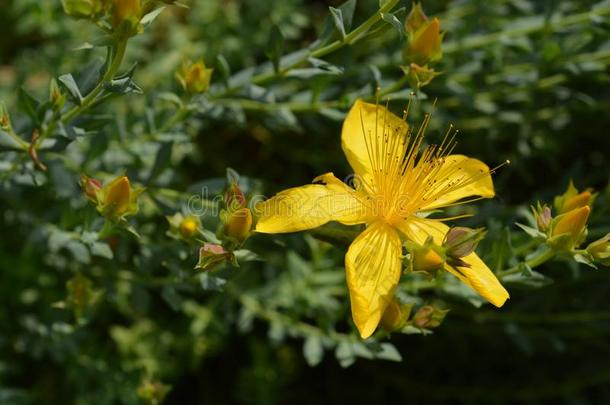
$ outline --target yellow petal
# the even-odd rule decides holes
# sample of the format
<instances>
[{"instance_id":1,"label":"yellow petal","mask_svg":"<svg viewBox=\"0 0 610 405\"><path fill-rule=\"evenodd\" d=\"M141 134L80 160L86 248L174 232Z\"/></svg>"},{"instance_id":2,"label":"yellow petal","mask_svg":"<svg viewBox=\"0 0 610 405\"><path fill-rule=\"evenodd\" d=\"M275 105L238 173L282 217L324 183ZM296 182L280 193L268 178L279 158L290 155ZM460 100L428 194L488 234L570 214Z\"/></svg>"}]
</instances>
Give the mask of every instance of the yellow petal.
<instances>
[{"instance_id":1,"label":"yellow petal","mask_svg":"<svg viewBox=\"0 0 610 405\"><path fill-rule=\"evenodd\" d=\"M391 156L387 155L385 139L387 137L390 145L397 136L402 140L406 133L408 126L406 122L382 106L366 103L357 99L345 118L342 130L342 148L355 174L363 180L365 186L369 191L374 182L373 170L381 170L390 161L395 158L403 159L405 146L398 142L395 148L391 148Z\"/></svg>"},{"instance_id":2,"label":"yellow petal","mask_svg":"<svg viewBox=\"0 0 610 405\"><path fill-rule=\"evenodd\" d=\"M453 274L469 286L495 306L501 307L509 297L508 293L496 277L480 258L474 252L462 258L464 262L468 263L471 267L462 267L456 269L446 265L446 270ZM442 244L444 238L450 227L438 221L417 218L406 221L400 225L400 230L410 239L419 244L423 244L428 236L432 236L436 244Z\"/></svg>"},{"instance_id":3,"label":"yellow petal","mask_svg":"<svg viewBox=\"0 0 610 405\"><path fill-rule=\"evenodd\" d=\"M347 282L350 294L352 317L363 339L367 338L375 331L386 308L392 299L394 290L399 281L401 270L401 241L396 231L384 223L375 222L357 237L351 245L345 257L346 273Z\"/></svg>"},{"instance_id":4,"label":"yellow petal","mask_svg":"<svg viewBox=\"0 0 610 405\"><path fill-rule=\"evenodd\" d=\"M442 207L468 197L479 196L485 198L493 198L495 194L489 167L484 163L476 159L461 155L448 155L443 163L430 178L428 184L435 189L428 193L427 202L422 206L421 210L430 210Z\"/></svg>"},{"instance_id":5,"label":"yellow petal","mask_svg":"<svg viewBox=\"0 0 610 405\"><path fill-rule=\"evenodd\" d=\"M131 187L128 178L125 176L120 176L105 187L105 195L104 202L105 206L110 208L115 215L122 215L128 211L131 199Z\"/></svg>"},{"instance_id":6,"label":"yellow petal","mask_svg":"<svg viewBox=\"0 0 610 405\"><path fill-rule=\"evenodd\" d=\"M283 233L300 231L318 227L330 221L337 221L347 225L354 225L366 222L367 216L367 210L364 204L364 196L349 187L336 178L331 172L314 179L326 184L312 184L285 190L268 200L257 205L255 209L258 220L256 227L256 231L264 233Z\"/></svg>"}]
</instances>

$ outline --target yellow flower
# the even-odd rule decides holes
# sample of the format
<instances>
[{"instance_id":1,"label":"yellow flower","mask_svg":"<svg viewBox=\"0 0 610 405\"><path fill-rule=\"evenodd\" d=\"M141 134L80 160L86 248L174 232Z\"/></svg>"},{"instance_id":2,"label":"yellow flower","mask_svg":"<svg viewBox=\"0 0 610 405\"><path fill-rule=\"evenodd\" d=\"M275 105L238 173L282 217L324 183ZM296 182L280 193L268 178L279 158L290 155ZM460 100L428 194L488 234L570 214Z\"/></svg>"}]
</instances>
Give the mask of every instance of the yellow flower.
<instances>
[{"instance_id":1,"label":"yellow flower","mask_svg":"<svg viewBox=\"0 0 610 405\"><path fill-rule=\"evenodd\" d=\"M593 258L596 262L605 266L610 266L610 234L607 234L602 238L589 244L586 250Z\"/></svg>"},{"instance_id":2,"label":"yellow flower","mask_svg":"<svg viewBox=\"0 0 610 405\"><path fill-rule=\"evenodd\" d=\"M345 258L346 276L351 300L352 316L362 338L367 338L375 331L400 279L403 239L423 245L430 236L436 245L442 244L449 227L439 220L422 217L421 213L439 209L471 195L489 199L495 195L489 168L481 161L461 155L452 155L453 141L447 138L441 145L423 146L423 139L429 116L416 134L406 122L383 107L358 100L347 115L342 129L342 148L356 175L355 189L343 183L330 172L317 178L313 184L286 190L255 207L259 219L255 230L264 233L280 233L300 231L315 228L333 220L347 225L366 224L366 228L351 244ZM490 270L474 252L461 258L465 267L455 267L445 264L445 268L496 306L502 306L509 295Z\"/></svg>"},{"instance_id":3,"label":"yellow flower","mask_svg":"<svg viewBox=\"0 0 610 405\"><path fill-rule=\"evenodd\" d=\"M207 91L209 87L213 70L214 69L208 68L207 69L203 59L199 59L195 64L190 61L185 61L176 74L176 78L184 89L186 91L190 93L203 93Z\"/></svg>"}]
</instances>

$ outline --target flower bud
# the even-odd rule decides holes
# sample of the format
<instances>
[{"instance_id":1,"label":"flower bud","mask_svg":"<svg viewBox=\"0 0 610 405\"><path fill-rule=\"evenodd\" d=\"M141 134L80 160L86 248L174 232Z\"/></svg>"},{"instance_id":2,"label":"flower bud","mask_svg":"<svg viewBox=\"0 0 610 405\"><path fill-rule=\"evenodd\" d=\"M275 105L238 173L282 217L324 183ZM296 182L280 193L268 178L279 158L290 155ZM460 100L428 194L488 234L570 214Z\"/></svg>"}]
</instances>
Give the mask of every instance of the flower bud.
<instances>
[{"instance_id":1,"label":"flower bud","mask_svg":"<svg viewBox=\"0 0 610 405\"><path fill-rule=\"evenodd\" d=\"M164 384L159 381L154 381L146 380L141 383L137 390L138 397L145 401L148 405L157 405L163 403L166 396L170 390L170 386Z\"/></svg>"},{"instance_id":2,"label":"flower bud","mask_svg":"<svg viewBox=\"0 0 610 405\"><path fill-rule=\"evenodd\" d=\"M428 22L428 18L421 7L421 3L417 2L413 2L411 10L407 16L405 23L405 29L407 33L413 33L426 23Z\"/></svg>"},{"instance_id":3,"label":"flower bud","mask_svg":"<svg viewBox=\"0 0 610 405\"><path fill-rule=\"evenodd\" d=\"M610 266L610 233L602 238L589 244L586 250L596 262L604 266Z\"/></svg>"},{"instance_id":4,"label":"flower bud","mask_svg":"<svg viewBox=\"0 0 610 405\"><path fill-rule=\"evenodd\" d=\"M385 310L380 323L383 328L388 331L394 331L402 328L406 323L411 311L412 305L401 305L399 301L395 297L388 305Z\"/></svg>"},{"instance_id":5,"label":"flower bud","mask_svg":"<svg viewBox=\"0 0 610 405\"><path fill-rule=\"evenodd\" d=\"M555 208L559 214L563 214L580 207L591 206L595 198L596 194L591 193L590 189L581 192L580 193L571 180L568 187L564 193L554 199Z\"/></svg>"},{"instance_id":6,"label":"flower bud","mask_svg":"<svg viewBox=\"0 0 610 405\"><path fill-rule=\"evenodd\" d=\"M413 32L409 32L409 42L403 53L403 60L409 64L414 63L420 66L423 66L430 62L439 61L442 57L442 52L441 45L443 36L440 31L440 21L437 17L423 24Z\"/></svg>"},{"instance_id":7,"label":"flower bud","mask_svg":"<svg viewBox=\"0 0 610 405\"><path fill-rule=\"evenodd\" d=\"M237 241L237 242L242 243L249 236L252 226L253 219L252 214L249 208L243 208L230 213L228 213L225 226L224 232L226 236Z\"/></svg>"},{"instance_id":8,"label":"flower bud","mask_svg":"<svg viewBox=\"0 0 610 405\"><path fill-rule=\"evenodd\" d=\"M100 18L103 14L109 10L110 2L112 0L62 0L62 5L66 14L74 18L95 19Z\"/></svg>"},{"instance_id":9,"label":"flower bud","mask_svg":"<svg viewBox=\"0 0 610 405\"><path fill-rule=\"evenodd\" d=\"M539 231L546 232L549 228L551 224L552 218L551 210L546 204L541 206L539 202L536 208L532 207L532 209L536 222Z\"/></svg>"},{"instance_id":10,"label":"flower bud","mask_svg":"<svg viewBox=\"0 0 610 405\"><path fill-rule=\"evenodd\" d=\"M6 108L5 104L2 102L0 102L0 129L6 131L10 131L12 127L10 117Z\"/></svg>"},{"instance_id":11,"label":"flower bud","mask_svg":"<svg viewBox=\"0 0 610 405\"><path fill-rule=\"evenodd\" d=\"M68 292L68 296L66 302L67 306L73 310L76 319L80 319L89 307L93 300L92 281L80 273L76 273L66 284L66 288Z\"/></svg>"},{"instance_id":12,"label":"flower bud","mask_svg":"<svg viewBox=\"0 0 610 405\"><path fill-rule=\"evenodd\" d=\"M465 227L453 227L447 232L442 246L446 249L446 254L451 257L457 259L468 255L474 251L479 243L485 236L487 232L484 228L473 229Z\"/></svg>"},{"instance_id":13,"label":"flower bud","mask_svg":"<svg viewBox=\"0 0 610 405\"><path fill-rule=\"evenodd\" d=\"M112 16L112 21L113 27L121 33L127 36L132 36L138 33L141 27L140 24L140 19L142 15L142 9L141 0L114 0L114 6Z\"/></svg>"},{"instance_id":14,"label":"flower bud","mask_svg":"<svg viewBox=\"0 0 610 405\"><path fill-rule=\"evenodd\" d=\"M226 206L229 211L235 211L242 208L246 207L246 203L247 203L245 195L236 182L232 182L232 183L227 190L224 195L224 201Z\"/></svg>"},{"instance_id":15,"label":"flower bud","mask_svg":"<svg viewBox=\"0 0 610 405\"><path fill-rule=\"evenodd\" d=\"M406 247L410 254L412 271L433 272L441 268L445 262L443 253L440 247L435 246L432 241L432 237L428 239L422 246L408 241Z\"/></svg>"},{"instance_id":16,"label":"flower bud","mask_svg":"<svg viewBox=\"0 0 610 405\"><path fill-rule=\"evenodd\" d=\"M198 93L203 93L207 91L209 87L213 70L210 68L206 68L203 59L199 59L195 64L190 61L185 61L177 72L175 76L178 81L186 92L193 94Z\"/></svg>"},{"instance_id":17,"label":"flower bud","mask_svg":"<svg viewBox=\"0 0 610 405\"><path fill-rule=\"evenodd\" d=\"M449 310L445 310L429 305L427 305L420 308L416 313L413 318L413 323L416 327L429 329L439 327Z\"/></svg>"},{"instance_id":18,"label":"flower bud","mask_svg":"<svg viewBox=\"0 0 610 405\"><path fill-rule=\"evenodd\" d=\"M564 249L569 250L581 243L582 240L585 234L587 221L590 213L590 209L587 205L558 216L554 219L551 225L551 230L550 237L547 242L553 247L557 249Z\"/></svg>"},{"instance_id":19,"label":"flower bud","mask_svg":"<svg viewBox=\"0 0 610 405\"><path fill-rule=\"evenodd\" d=\"M82 174L79 182L82 189L85 194L89 200L96 204L99 202L98 196L102 188L102 184L99 180L89 177L84 174Z\"/></svg>"},{"instance_id":20,"label":"flower bud","mask_svg":"<svg viewBox=\"0 0 610 405\"><path fill-rule=\"evenodd\" d=\"M50 83L49 90L49 97L53 110L56 112L60 111L63 107L65 103L67 96L63 94L56 80L53 78Z\"/></svg>"},{"instance_id":21,"label":"flower bud","mask_svg":"<svg viewBox=\"0 0 610 405\"><path fill-rule=\"evenodd\" d=\"M179 231L182 237L188 239L192 238L196 234L199 229L200 225L199 219L193 216L190 216L183 218L179 225Z\"/></svg>"},{"instance_id":22,"label":"flower bud","mask_svg":"<svg viewBox=\"0 0 610 405\"><path fill-rule=\"evenodd\" d=\"M98 191L96 188L99 184L91 179L85 180L85 184L83 188L88 197L97 203L97 209L104 217L114 220L119 220L126 216L135 214L138 210L138 197L145 190L142 188L135 189L131 187L129 180L126 176L120 176ZM83 184L83 179L80 183ZM95 200L92 199L95 195Z\"/></svg>"},{"instance_id":23,"label":"flower bud","mask_svg":"<svg viewBox=\"0 0 610 405\"><path fill-rule=\"evenodd\" d=\"M221 263L227 261L236 266L237 264L235 257L232 252L226 251L221 245L209 243L205 243L199 250L199 259L195 269L207 270L211 270Z\"/></svg>"},{"instance_id":24,"label":"flower bud","mask_svg":"<svg viewBox=\"0 0 610 405\"><path fill-rule=\"evenodd\" d=\"M435 71L434 69L430 68L426 65L422 67L412 62L409 66L400 66L406 76L410 84L413 88L420 89L425 86L429 84L433 79L441 74L441 73Z\"/></svg>"}]
</instances>

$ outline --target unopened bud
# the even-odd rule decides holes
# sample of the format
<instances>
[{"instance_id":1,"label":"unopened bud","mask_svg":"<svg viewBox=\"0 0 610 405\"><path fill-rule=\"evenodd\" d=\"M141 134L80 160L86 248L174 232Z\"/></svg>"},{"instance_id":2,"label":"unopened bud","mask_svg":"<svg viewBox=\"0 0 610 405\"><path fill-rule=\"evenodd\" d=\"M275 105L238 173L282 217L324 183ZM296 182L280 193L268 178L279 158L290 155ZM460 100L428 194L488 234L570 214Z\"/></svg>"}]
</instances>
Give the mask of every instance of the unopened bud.
<instances>
[{"instance_id":1,"label":"unopened bud","mask_svg":"<svg viewBox=\"0 0 610 405\"><path fill-rule=\"evenodd\" d=\"M4 102L0 102L0 129L1 129L5 131L10 131L11 129L11 120L5 105Z\"/></svg>"},{"instance_id":2,"label":"unopened bud","mask_svg":"<svg viewBox=\"0 0 610 405\"><path fill-rule=\"evenodd\" d=\"M589 244L586 250L592 256L596 263L598 263L604 266L610 266L610 233L602 238Z\"/></svg>"},{"instance_id":3,"label":"unopened bud","mask_svg":"<svg viewBox=\"0 0 610 405\"><path fill-rule=\"evenodd\" d=\"M114 0L114 4L112 16L113 28L126 36L132 36L136 34L141 30L140 21L142 14L142 9L141 0Z\"/></svg>"},{"instance_id":4,"label":"unopened bud","mask_svg":"<svg viewBox=\"0 0 610 405\"><path fill-rule=\"evenodd\" d=\"M95 195L96 199L92 200L97 203L97 209L104 217L114 220L119 220L126 216L136 214L138 210L138 197L145 190L142 188L133 188L130 184L129 179L125 176L119 176L107 185L103 186L101 190L97 191L98 183L87 178L84 183L84 190L88 197ZM83 184L83 179L80 183Z\"/></svg>"},{"instance_id":5,"label":"unopened bud","mask_svg":"<svg viewBox=\"0 0 610 405\"><path fill-rule=\"evenodd\" d=\"M230 238L235 240L241 244L250 235L253 219L252 214L249 208L243 208L230 213L228 213L225 228L225 235Z\"/></svg>"},{"instance_id":6,"label":"unopened bud","mask_svg":"<svg viewBox=\"0 0 610 405\"><path fill-rule=\"evenodd\" d=\"M440 31L440 20L434 17L432 20L423 24L415 31L409 34L409 42L403 53L403 58L406 63L414 63L418 65L423 66L430 62L439 61L442 57L442 52L441 45L443 36Z\"/></svg>"},{"instance_id":7,"label":"unopened bud","mask_svg":"<svg viewBox=\"0 0 610 405\"><path fill-rule=\"evenodd\" d=\"M181 67L176 73L176 78L186 92L193 94L198 93L203 93L208 90L211 80L213 69L207 68L202 58L195 63L190 62L192 61L185 61Z\"/></svg>"},{"instance_id":8,"label":"unopened bud","mask_svg":"<svg viewBox=\"0 0 610 405\"><path fill-rule=\"evenodd\" d=\"M432 68L430 68L426 65L422 67L415 63L411 63L410 65L401 67L408 80L410 85L414 88L419 89L431 83L433 79L442 73L437 72Z\"/></svg>"},{"instance_id":9,"label":"unopened bud","mask_svg":"<svg viewBox=\"0 0 610 405\"><path fill-rule=\"evenodd\" d=\"M79 182L82 189L85 194L89 200L96 204L100 201L98 196L102 189L102 183L98 180L87 176L82 174Z\"/></svg>"},{"instance_id":10,"label":"unopened bud","mask_svg":"<svg viewBox=\"0 0 610 405\"><path fill-rule=\"evenodd\" d=\"M558 216L553 220L551 225L550 236L547 240L548 245L557 250L571 250L582 242L586 234L586 226L590 211L590 207L586 206L571 211L567 213Z\"/></svg>"},{"instance_id":11,"label":"unopened bud","mask_svg":"<svg viewBox=\"0 0 610 405\"><path fill-rule=\"evenodd\" d=\"M551 209L546 204L541 206L539 202L536 208L532 207L532 209L536 222L539 231L546 232L549 228L551 224L552 218Z\"/></svg>"},{"instance_id":12,"label":"unopened bud","mask_svg":"<svg viewBox=\"0 0 610 405\"><path fill-rule=\"evenodd\" d=\"M207 270L211 270L220 264L226 261L236 266L237 264L234 254L224 249L221 245L209 243L205 243L199 250L199 259L195 269Z\"/></svg>"},{"instance_id":13,"label":"unopened bud","mask_svg":"<svg viewBox=\"0 0 610 405\"><path fill-rule=\"evenodd\" d=\"M62 0L62 5L66 14L74 18L93 19L97 19L104 15L103 14L109 10L111 0Z\"/></svg>"},{"instance_id":14,"label":"unopened bud","mask_svg":"<svg viewBox=\"0 0 610 405\"><path fill-rule=\"evenodd\" d=\"M554 225L552 231L552 236L558 236L564 234L570 234L573 240L577 240L583 231L586 225L590 212L590 207L585 206L561 215L555 218Z\"/></svg>"},{"instance_id":15,"label":"unopened bud","mask_svg":"<svg viewBox=\"0 0 610 405\"><path fill-rule=\"evenodd\" d=\"M407 16L405 23L405 29L407 33L413 33L426 23L428 22L428 18L421 7L421 3L417 2L413 2L411 10Z\"/></svg>"},{"instance_id":16,"label":"unopened bud","mask_svg":"<svg viewBox=\"0 0 610 405\"><path fill-rule=\"evenodd\" d=\"M416 327L429 329L438 327L442 322L449 311L434 307L430 305L427 305L420 308L416 313L413 318L413 322Z\"/></svg>"},{"instance_id":17,"label":"unopened bud","mask_svg":"<svg viewBox=\"0 0 610 405\"><path fill-rule=\"evenodd\" d=\"M559 214L563 214L575 209L587 206L591 206L596 196L591 190L586 190L580 193L571 180L568 187L564 193L554 199L555 208Z\"/></svg>"},{"instance_id":18,"label":"unopened bud","mask_svg":"<svg viewBox=\"0 0 610 405\"><path fill-rule=\"evenodd\" d=\"M76 319L80 319L89 307L93 299L92 282L86 277L80 273L78 273L65 284L68 292L67 302L67 306L73 310Z\"/></svg>"},{"instance_id":19,"label":"unopened bud","mask_svg":"<svg viewBox=\"0 0 610 405\"><path fill-rule=\"evenodd\" d=\"M57 112L61 110L65 103L66 99L66 95L62 93L62 92L56 80L53 78L50 83L49 90L49 97L53 110Z\"/></svg>"},{"instance_id":20,"label":"unopened bud","mask_svg":"<svg viewBox=\"0 0 610 405\"><path fill-rule=\"evenodd\" d=\"M229 211L234 211L246 207L246 203L247 203L245 195L236 182L233 182L226 191L224 195L224 201L226 206Z\"/></svg>"},{"instance_id":21,"label":"unopened bud","mask_svg":"<svg viewBox=\"0 0 610 405\"><path fill-rule=\"evenodd\" d=\"M410 254L411 262L411 267L413 271L429 272L433 272L441 268L445 262L443 253L441 248L433 244L432 238L428 238L428 239L423 246L410 242L407 243L406 247Z\"/></svg>"},{"instance_id":22,"label":"unopened bud","mask_svg":"<svg viewBox=\"0 0 610 405\"><path fill-rule=\"evenodd\" d=\"M196 234L199 229L200 225L199 219L193 216L189 216L184 218L179 225L179 231L182 236L187 239L191 238Z\"/></svg>"},{"instance_id":23,"label":"unopened bud","mask_svg":"<svg viewBox=\"0 0 610 405\"><path fill-rule=\"evenodd\" d=\"M443 246L446 250L447 255L453 258L461 258L468 255L474 251L479 243L486 235L486 230L483 228L473 229L465 227L454 227L449 230L444 239Z\"/></svg>"},{"instance_id":24,"label":"unopened bud","mask_svg":"<svg viewBox=\"0 0 610 405\"><path fill-rule=\"evenodd\" d=\"M141 383L137 390L137 395L149 405L158 405L162 403L170 390L170 386L164 384L159 381L154 381L146 380Z\"/></svg>"},{"instance_id":25,"label":"unopened bud","mask_svg":"<svg viewBox=\"0 0 610 405\"><path fill-rule=\"evenodd\" d=\"M388 331L392 331L397 330L403 327L406 323L411 311L412 305L402 305L395 297L388 305L385 310L380 323L383 328Z\"/></svg>"}]
</instances>

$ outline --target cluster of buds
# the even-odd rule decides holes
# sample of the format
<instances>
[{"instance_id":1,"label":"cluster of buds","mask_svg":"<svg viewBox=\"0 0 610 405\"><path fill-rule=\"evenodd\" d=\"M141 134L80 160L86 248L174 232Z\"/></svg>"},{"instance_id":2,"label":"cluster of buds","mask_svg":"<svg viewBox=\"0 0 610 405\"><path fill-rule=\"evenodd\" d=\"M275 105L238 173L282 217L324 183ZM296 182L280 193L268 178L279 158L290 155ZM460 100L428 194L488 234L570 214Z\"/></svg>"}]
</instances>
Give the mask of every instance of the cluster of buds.
<instances>
[{"instance_id":1,"label":"cluster of buds","mask_svg":"<svg viewBox=\"0 0 610 405\"><path fill-rule=\"evenodd\" d=\"M551 208L547 205L538 203L536 207L532 207L533 212L538 230L546 239L546 243L552 248L558 251L572 251L583 243L586 237L587 231L587 223L591 210L591 206L596 196L591 190L587 190L579 192L571 181L566 191L561 195L556 197L554 201L554 209L557 215L553 216Z\"/></svg>"},{"instance_id":2,"label":"cluster of buds","mask_svg":"<svg viewBox=\"0 0 610 405\"><path fill-rule=\"evenodd\" d=\"M225 193L224 198L225 209L221 210L220 217L223 225L219 236L233 246L240 246L249 237L252 231L253 217L251 210L247 206L247 201L243 192L239 187L237 182L232 182Z\"/></svg>"},{"instance_id":3,"label":"cluster of buds","mask_svg":"<svg viewBox=\"0 0 610 405\"><path fill-rule=\"evenodd\" d=\"M113 222L123 221L125 217L136 214L138 210L138 198L145 188L133 188L126 176L119 176L105 186L100 181L82 174L80 182L82 189L89 200L95 205L98 212L107 219Z\"/></svg>"},{"instance_id":4,"label":"cluster of buds","mask_svg":"<svg viewBox=\"0 0 610 405\"><path fill-rule=\"evenodd\" d=\"M590 243L585 249L579 249L587 237L587 223L592 209L592 205L597 195L589 189L580 192L571 181L566 191L554 199L553 208L557 215L553 216L549 206L538 203L536 207L532 207L539 235L545 238L547 245L558 252L566 252L572 255L578 260L593 266L597 264L610 267L610 234Z\"/></svg>"},{"instance_id":5,"label":"cluster of buds","mask_svg":"<svg viewBox=\"0 0 610 405\"><path fill-rule=\"evenodd\" d=\"M208 89L211 81L211 77L213 72L213 68L207 68L202 57L196 62L194 63L189 60L185 60L174 76L187 93L192 94L205 93Z\"/></svg>"},{"instance_id":6,"label":"cluster of buds","mask_svg":"<svg viewBox=\"0 0 610 405\"><path fill-rule=\"evenodd\" d=\"M430 236L423 245L419 245L410 241L406 243L406 247L409 254L408 270L428 273L433 274L438 270L442 269L445 264L455 267L469 267L468 263L462 260L462 258L472 253L476 248L479 242L485 237L486 232L484 228L473 229L465 227L454 227L449 230L445 236L442 245L436 245Z\"/></svg>"},{"instance_id":7,"label":"cluster of buds","mask_svg":"<svg viewBox=\"0 0 610 405\"><path fill-rule=\"evenodd\" d=\"M69 15L75 18L96 21L107 18L114 31L119 37L126 38L137 34L142 31L141 18L155 7L155 2L150 1L143 5L141 0L62 0L62 4L65 12Z\"/></svg>"},{"instance_id":8,"label":"cluster of buds","mask_svg":"<svg viewBox=\"0 0 610 405\"><path fill-rule=\"evenodd\" d=\"M385 330L390 332L400 330L408 326L420 329L432 329L440 326L446 315L450 311L433 305L425 305L421 307L411 316L413 309L413 304L401 304L395 297L389 304L383 314L381 321L381 325Z\"/></svg>"},{"instance_id":9,"label":"cluster of buds","mask_svg":"<svg viewBox=\"0 0 610 405\"><path fill-rule=\"evenodd\" d=\"M403 71L409 80L411 86L418 89L430 83L434 78L440 74L433 69L429 64L439 61L442 57L442 51L441 47L444 34L440 30L440 20L437 18L429 19L424 12L420 3L413 2L412 8L405 21L405 32L408 40L403 52L403 60L406 64L401 67Z\"/></svg>"}]
</instances>

